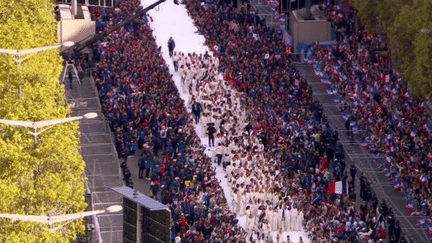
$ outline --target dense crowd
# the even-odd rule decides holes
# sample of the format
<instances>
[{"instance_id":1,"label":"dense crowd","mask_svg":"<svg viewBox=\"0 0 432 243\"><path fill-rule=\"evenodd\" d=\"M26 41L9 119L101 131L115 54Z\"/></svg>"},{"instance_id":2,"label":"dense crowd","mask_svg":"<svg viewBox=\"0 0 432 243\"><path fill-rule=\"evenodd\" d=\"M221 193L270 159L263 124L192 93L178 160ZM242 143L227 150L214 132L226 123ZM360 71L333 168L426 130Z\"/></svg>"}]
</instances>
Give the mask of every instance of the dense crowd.
<instances>
[{"instance_id":1,"label":"dense crowd","mask_svg":"<svg viewBox=\"0 0 432 243\"><path fill-rule=\"evenodd\" d=\"M184 242L239 242L245 237L234 216L227 207L223 192L215 178L215 173L211 166L211 160L203 154L203 150L191 124L181 99L158 48L145 17L138 19L131 24L112 33L101 42L94 46L94 56L98 66L93 74L106 120L115 137L115 145L122 163L122 170L128 186L130 182L129 178L131 173L127 167L128 156L141 156L140 162L141 172L146 169L145 177L151 180L151 191L152 197L170 206L173 222L172 226L173 240L177 238ZM139 1L131 0L118 1L118 9L107 14L107 27L117 23L139 9ZM142 149L142 155L134 155L138 149Z\"/></svg>"},{"instance_id":2,"label":"dense crowd","mask_svg":"<svg viewBox=\"0 0 432 243\"><path fill-rule=\"evenodd\" d=\"M385 171L388 178L393 181L395 190L404 190L408 196L408 202L407 209L411 211L421 219L418 226L427 228L429 237L432 237L431 199L432 182L432 154L431 147L432 143L431 128L422 100L411 96L409 88L396 71L392 70L388 56L375 50L385 50L386 46L382 36L369 34L364 30L359 30L357 33L343 30L334 47L324 48L318 45L314 47L313 53L320 66L342 98L342 108L348 115L346 116L347 122L356 121L364 132L363 146L372 154L372 159L378 162L380 169ZM342 11L341 6L331 5L324 5L320 7L330 20L343 28L351 25L355 20L354 10ZM347 124L347 129L351 125Z\"/></svg>"},{"instance_id":3,"label":"dense crowd","mask_svg":"<svg viewBox=\"0 0 432 243\"><path fill-rule=\"evenodd\" d=\"M298 76L286 57L280 35L258 23L247 20L250 15L244 8L234 9L227 5L211 5L201 6L199 1L189 0L187 6L190 14L195 20L196 25L204 35L208 44L219 57L225 81L233 88L246 94L241 104L248 115L244 127L254 131L251 135L228 134L227 141L240 141L235 147L243 147L236 159L227 153L233 168L227 168L233 177L234 191L238 188L236 212L242 213L243 205L254 207L257 202L244 202L252 197L248 193L262 193L260 188L254 188L255 183L250 183L252 188L242 188L243 180L258 177L258 182L272 189L268 194L272 195L261 204L268 210L270 216L275 206L289 207L296 205L303 212L305 229L309 232L313 242L347 241L356 242L360 237L378 240L386 238L385 231L382 227L375 227L382 218L378 215L389 212L384 202L379 208L379 203L365 203L358 212L354 207L355 197L353 185L355 173L351 174L351 195L326 195L327 186L330 181L347 179L343 157L343 149L338 142L337 132L328 127L326 119L319 104L312 99L312 91L303 78ZM254 227L249 228L253 233L262 235L268 216L264 216ZM260 160L259 151L253 150L254 136L264 145L262 155L264 159ZM399 228L394 236L400 238L400 227L395 223ZM251 141L244 143L244 137ZM336 150L339 154L337 160ZM246 200L242 199L244 193Z\"/></svg>"},{"instance_id":4,"label":"dense crowd","mask_svg":"<svg viewBox=\"0 0 432 243\"><path fill-rule=\"evenodd\" d=\"M193 121L192 115L186 110L153 37L145 17L139 18L131 24L112 33L101 42L94 46L94 55L97 65L94 76L105 117L115 137L115 145L122 163L122 170L128 185L130 172L127 165L128 156L140 156L140 176L151 180L151 193L154 198L170 206L172 213L172 239L176 242L265 242L273 236L275 242L289 242L289 239L281 239L280 234L287 231L307 229L312 242L358 242L364 238L382 239L386 237L377 225L380 218L378 213L386 211L376 203L367 203L359 209L355 209L354 172L348 179L343 153L343 148L338 141L337 131L333 131L328 125L320 104L313 99L311 88L290 64L280 34L266 27L261 20L244 6L234 9L223 2L202 4L199 0L188 0L185 5L215 56L199 56L179 53L173 55L184 81L183 88L196 98L188 105L191 111L195 102L203 106L201 122L214 123L216 132L215 158L208 158L192 125ZM118 0L118 9L104 12L99 17L101 31L129 17L140 8L138 0ZM231 188L234 208L231 212L212 168L212 159L223 162ZM350 180L350 195L326 194L330 181ZM239 215L247 215L248 221L247 232L240 228L235 218ZM199 57L206 60L192 72L186 71L194 58L198 64ZM278 218L280 222L271 222L271 217ZM142 154L134 155L140 149Z\"/></svg>"}]
</instances>

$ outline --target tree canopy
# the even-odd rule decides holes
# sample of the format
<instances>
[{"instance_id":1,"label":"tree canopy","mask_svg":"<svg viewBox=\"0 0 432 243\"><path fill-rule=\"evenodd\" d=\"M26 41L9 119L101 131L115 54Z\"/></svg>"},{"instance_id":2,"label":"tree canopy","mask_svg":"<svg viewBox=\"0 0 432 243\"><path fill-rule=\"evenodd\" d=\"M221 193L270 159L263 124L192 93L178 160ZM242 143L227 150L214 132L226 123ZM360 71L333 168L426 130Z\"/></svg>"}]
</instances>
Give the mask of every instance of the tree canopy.
<instances>
[{"instance_id":1,"label":"tree canopy","mask_svg":"<svg viewBox=\"0 0 432 243\"><path fill-rule=\"evenodd\" d=\"M410 86L412 93L419 97L430 97L432 94L432 71L430 67L430 61L432 57L431 49L432 45L432 34L424 33L420 30L425 29L432 30L432 1L428 0L413 0L409 1L397 0L382 1L374 0L354 0L350 2L358 12L358 16L368 32L376 34L385 34L388 40L388 44L392 51L392 58L397 69L401 70L403 78Z\"/></svg>"},{"instance_id":2,"label":"tree canopy","mask_svg":"<svg viewBox=\"0 0 432 243\"><path fill-rule=\"evenodd\" d=\"M84 181L83 172L85 164L79 152L79 134L77 122L52 126L38 136L37 149L33 148L33 138L28 132L28 128L11 126L0 124L0 175L0 212L12 214L43 215L72 213L85 211L86 205L84 197ZM66 103L64 86L59 83L63 61L57 48L34 54L28 54L30 57L19 65L13 59L12 55L0 54L0 119L27 121L39 121L63 118L71 114L70 106ZM56 45L58 41L56 32L57 24L54 15L54 5L52 0L7 0L0 3L0 49L10 49L17 50ZM53 234L46 230L47 225L28 222L13 221L6 219L0 219L0 242L68 242L76 237L77 233L85 230L81 220L76 220Z\"/></svg>"}]
</instances>

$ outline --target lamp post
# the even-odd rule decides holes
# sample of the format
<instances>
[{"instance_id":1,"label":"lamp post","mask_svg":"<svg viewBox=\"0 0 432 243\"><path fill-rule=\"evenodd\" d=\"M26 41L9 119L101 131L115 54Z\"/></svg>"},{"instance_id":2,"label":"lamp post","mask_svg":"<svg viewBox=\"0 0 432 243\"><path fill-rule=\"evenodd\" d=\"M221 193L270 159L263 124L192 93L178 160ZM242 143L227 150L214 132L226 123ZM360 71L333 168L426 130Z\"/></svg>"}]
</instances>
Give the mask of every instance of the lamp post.
<instances>
[{"instance_id":1,"label":"lamp post","mask_svg":"<svg viewBox=\"0 0 432 243\"><path fill-rule=\"evenodd\" d=\"M17 64L20 67L21 63L30 57L39 52L45 51L47 50L59 48L64 47L70 47L74 45L75 43L71 41L69 41L58 45L41 47L37 48L21 50L1 49L0 48L0 53L13 55L16 56L12 58ZM21 86L20 88L19 86L18 91L19 96L21 96ZM27 54L33 54L22 58L21 57L22 55L26 55Z\"/></svg>"},{"instance_id":2,"label":"lamp post","mask_svg":"<svg viewBox=\"0 0 432 243\"><path fill-rule=\"evenodd\" d=\"M97 113L92 112L88 113L87 113L82 116L78 116L65 118L57 119L45 121L34 122L24 121L6 120L0 119L0 124L5 124L9 125L18 126L28 127L33 129L33 132L27 132L32 135L33 135L34 139L34 146L36 149L37 137L38 135L44 132L53 126L58 124L85 119L92 119L98 117ZM38 128L44 127L47 126L51 126L38 132L37 131Z\"/></svg>"},{"instance_id":3,"label":"lamp post","mask_svg":"<svg viewBox=\"0 0 432 243\"><path fill-rule=\"evenodd\" d=\"M27 59L32 56L32 55L22 58L20 57L23 55L29 54L33 54L47 50L54 49L62 47L70 47L74 45L75 43L71 41L69 41L58 45L42 47L30 49L20 50L0 49L0 53L7 54L15 55L14 59L12 58L18 65L22 65L20 64Z\"/></svg>"},{"instance_id":4,"label":"lamp post","mask_svg":"<svg viewBox=\"0 0 432 243\"><path fill-rule=\"evenodd\" d=\"M54 232L62 228L70 222L62 225L55 228L51 228L53 224L77 219L104 213L113 213L118 212L122 210L122 206L118 205L114 205L102 210L98 210L78 213L62 215L54 216L38 216L28 215L6 214L0 214L0 218L6 218L14 220L18 220L30 222L47 223L51 232Z\"/></svg>"},{"instance_id":5,"label":"lamp post","mask_svg":"<svg viewBox=\"0 0 432 243\"><path fill-rule=\"evenodd\" d=\"M422 29L421 32L424 33L428 34L432 33L432 30L428 29Z\"/></svg>"}]
</instances>

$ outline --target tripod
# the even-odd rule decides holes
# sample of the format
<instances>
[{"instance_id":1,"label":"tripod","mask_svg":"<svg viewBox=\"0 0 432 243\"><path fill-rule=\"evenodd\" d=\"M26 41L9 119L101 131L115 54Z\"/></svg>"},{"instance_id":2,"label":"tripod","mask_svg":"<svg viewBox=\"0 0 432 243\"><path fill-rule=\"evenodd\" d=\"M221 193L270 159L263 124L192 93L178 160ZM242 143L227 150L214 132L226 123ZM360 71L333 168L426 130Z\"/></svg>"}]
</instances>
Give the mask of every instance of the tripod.
<instances>
[{"instance_id":1,"label":"tripod","mask_svg":"<svg viewBox=\"0 0 432 243\"><path fill-rule=\"evenodd\" d=\"M62 79L62 84L65 84L66 72L67 74L68 68L72 68L73 72L74 70L75 76L76 76L79 83L82 84L82 83L79 77L78 72L75 66L73 61L66 61L66 64Z\"/></svg>"}]
</instances>

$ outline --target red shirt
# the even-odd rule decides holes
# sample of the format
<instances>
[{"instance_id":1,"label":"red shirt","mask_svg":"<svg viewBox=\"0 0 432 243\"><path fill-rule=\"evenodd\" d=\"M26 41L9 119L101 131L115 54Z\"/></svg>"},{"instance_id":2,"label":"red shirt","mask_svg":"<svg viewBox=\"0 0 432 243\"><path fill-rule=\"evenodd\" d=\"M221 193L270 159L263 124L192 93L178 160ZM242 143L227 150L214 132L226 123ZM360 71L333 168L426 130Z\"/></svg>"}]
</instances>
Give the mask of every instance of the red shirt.
<instances>
[{"instance_id":1,"label":"red shirt","mask_svg":"<svg viewBox=\"0 0 432 243\"><path fill-rule=\"evenodd\" d=\"M325 170L325 168L326 170L328 166L328 162L327 158L322 158L321 161L321 171Z\"/></svg>"},{"instance_id":2,"label":"red shirt","mask_svg":"<svg viewBox=\"0 0 432 243\"><path fill-rule=\"evenodd\" d=\"M182 227L185 227L187 225L187 221L183 216L180 220L180 223Z\"/></svg>"}]
</instances>

